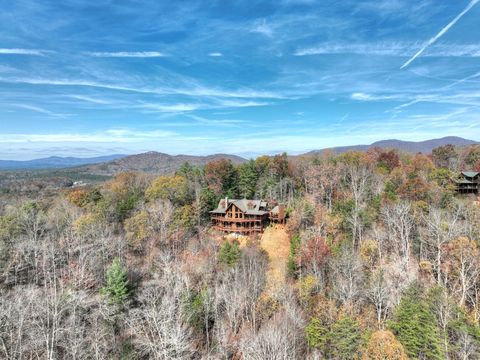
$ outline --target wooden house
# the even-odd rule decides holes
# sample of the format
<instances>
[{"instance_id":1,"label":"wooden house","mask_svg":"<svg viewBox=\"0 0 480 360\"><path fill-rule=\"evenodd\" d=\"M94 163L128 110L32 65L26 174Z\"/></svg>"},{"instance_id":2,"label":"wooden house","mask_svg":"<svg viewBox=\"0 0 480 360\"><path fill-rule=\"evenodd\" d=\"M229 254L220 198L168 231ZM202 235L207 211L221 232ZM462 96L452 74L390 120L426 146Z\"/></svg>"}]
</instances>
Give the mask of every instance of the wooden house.
<instances>
[{"instance_id":1,"label":"wooden house","mask_svg":"<svg viewBox=\"0 0 480 360\"><path fill-rule=\"evenodd\" d=\"M281 223L285 223L285 211L283 205L278 205L269 211L267 201L259 200L240 199L242 200L223 198L219 203L216 209L210 211L212 223L212 227L216 230L226 233L237 233L245 235L250 235L264 232L265 227L271 222Z\"/></svg>"},{"instance_id":2,"label":"wooden house","mask_svg":"<svg viewBox=\"0 0 480 360\"><path fill-rule=\"evenodd\" d=\"M464 194L469 193L478 194L480 189L480 172L468 171L463 171L460 176L458 180L455 181L456 186L458 192Z\"/></svg>"}]
</instances>

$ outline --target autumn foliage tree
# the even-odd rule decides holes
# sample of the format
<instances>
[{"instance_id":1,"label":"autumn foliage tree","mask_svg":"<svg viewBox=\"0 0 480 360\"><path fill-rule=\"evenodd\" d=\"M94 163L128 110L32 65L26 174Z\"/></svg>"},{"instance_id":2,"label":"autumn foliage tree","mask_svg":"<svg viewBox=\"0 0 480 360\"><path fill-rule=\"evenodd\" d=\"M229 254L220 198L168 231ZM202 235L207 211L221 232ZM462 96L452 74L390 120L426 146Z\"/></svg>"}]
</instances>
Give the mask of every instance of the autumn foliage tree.
<instances>
[{"instance_id":1,"label":"autumn foliage tree","mask_svg":"<svg viewBox=\"0 0 480 360\"><path fill-rule=\"evenodd\" d=\"M210 189L214 192L216 196L224 196L235 197L237 194L237 172L234 166L230 160L220 159L207 163L204 170L205 175L205 179Z\"/></svg>"},{"instance_id":2,"label":"autumn foliage tree","mask_svg":"<svg viewBox=\"0 0 480 360\"><path fill-rule=\"evenodd\" d=\"M397 340L392 332L387 330L381 330L374 332L371 336L366 349L362 357L362 360L408 360L408 356L407 356L401 343Z\"/></svg>"}]
</instances>

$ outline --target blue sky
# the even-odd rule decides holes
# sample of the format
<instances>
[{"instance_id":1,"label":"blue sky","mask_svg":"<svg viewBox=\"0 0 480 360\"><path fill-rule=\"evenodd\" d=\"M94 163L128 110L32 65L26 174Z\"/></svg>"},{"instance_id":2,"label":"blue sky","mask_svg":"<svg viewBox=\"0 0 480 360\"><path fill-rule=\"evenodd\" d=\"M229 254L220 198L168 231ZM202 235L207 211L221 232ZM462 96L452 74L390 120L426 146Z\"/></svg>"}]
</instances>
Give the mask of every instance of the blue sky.
<instances>
[{"instance_id":1,"label":"blue sky","mask_svg":"<svg viewBox=\"0 0 480 360\"><path fill-rule=\"evenodd\" d=\"M392 138L414 141L453 135L480 140L480 7L479 0L286 0L258 1L70 0L0 0L0 159L27 159L53 155L85 157L116 153L135 153L152 150L175 154L233 153L247 156L284 151L294 153L331 146L360 144Z\"/></svg>"}]
</instances>

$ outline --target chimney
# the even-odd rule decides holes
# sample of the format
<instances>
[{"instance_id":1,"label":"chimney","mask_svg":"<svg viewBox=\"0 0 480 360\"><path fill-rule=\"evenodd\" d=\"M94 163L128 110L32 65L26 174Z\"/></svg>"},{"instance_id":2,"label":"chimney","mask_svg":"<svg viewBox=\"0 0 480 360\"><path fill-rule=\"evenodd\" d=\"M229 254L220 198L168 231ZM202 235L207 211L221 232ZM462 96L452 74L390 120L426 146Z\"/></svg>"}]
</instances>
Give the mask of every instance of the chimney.
<instances>
[{"instance_id":1,"label":"chimney","mask_svg":"<svg viewBox=\"0 0 480 360\"><path fill-rule=\"evenodd\" d=\"M225 209L228 208L228 197L225 197Z\"/></svg>"}]
</instances>

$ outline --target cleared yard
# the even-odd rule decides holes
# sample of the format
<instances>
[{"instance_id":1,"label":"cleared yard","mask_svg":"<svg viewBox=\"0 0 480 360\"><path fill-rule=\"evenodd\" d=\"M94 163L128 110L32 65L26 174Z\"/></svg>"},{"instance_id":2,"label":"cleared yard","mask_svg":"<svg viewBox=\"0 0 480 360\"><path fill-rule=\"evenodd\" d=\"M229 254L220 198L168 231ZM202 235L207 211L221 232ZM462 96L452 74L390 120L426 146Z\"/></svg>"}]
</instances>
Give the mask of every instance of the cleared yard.
<instances>
[{"instance_id":1,"label":"cleared yard","mask_svg":"<svg viewBox=\"0 0 480 360\"><path fill-rule=\"evenodd\" d=\"M266 229L261 238L260 243L261 247L266 251L269 257L270 265L267 274L267 285L270 291L274 292L280 288L285 283L286 277L286 264L288 259L290 246L290 239L283 225L272 225Z\"/></svg>"}]
</instances>

